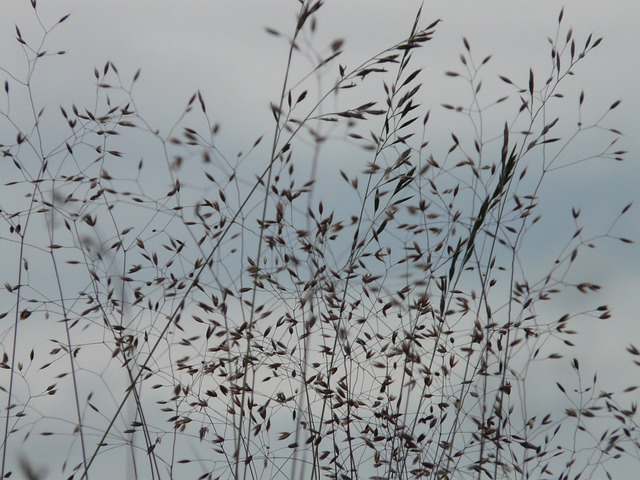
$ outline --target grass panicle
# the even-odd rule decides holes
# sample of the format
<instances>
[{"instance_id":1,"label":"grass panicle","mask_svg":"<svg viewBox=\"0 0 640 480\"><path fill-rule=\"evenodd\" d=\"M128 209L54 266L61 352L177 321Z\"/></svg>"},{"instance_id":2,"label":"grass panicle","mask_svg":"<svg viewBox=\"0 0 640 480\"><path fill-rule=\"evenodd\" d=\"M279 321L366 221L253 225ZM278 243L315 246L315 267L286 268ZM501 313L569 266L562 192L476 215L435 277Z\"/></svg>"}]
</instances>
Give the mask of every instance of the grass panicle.
<instances>
[{"instance_id":1,"label":"grass panicle","mask_svg":"<svg viewBox=\"0 0 640 480\"><path fill-rule=\"evenodd\" d=\"M302 0L290 33L268 28L266 34L280 42L286 62L277 99L264 103L274 116L270 134L258 137L238 154L227 151L224 131L207 104L207 90L196 91L166 135L138 109L135 89L145 73L120 71L110 60L94 70L95 96L90 105L41 105L38 98L39 79L62 52L53 47L52 31L64 28L68 14L51 23L30 0L40 38L15 30L16 45L24 54L26 69L14 73L0 66L4 94L0 102L0 224L0 243L7 266L0 297L0 398L3 406L2 477L44 478L46 474L75 479L102 478L115 462L129 462L129 478L394 480L398 479L605 478L612 460L638 460L640 436L633 385L621 392L606 392L592 372L582 371L575 346L579 318L610 319L612 310L594 300L602 285L573 273L587 253L606 242L633 243L615 232L631 204L598 231L584 225L579 206L565 205L567 231L556 230L543 255L537 245L544 220L544 188L559 172L596 162L624 159L616 144L622 133L607 124L619 100L592 123L587 121L588 96L563 93L563 86L602 38L577 39L559 15L546 71L493 72L491 60L463 37L458 69L442 72L451 82L468 86L467 98L443 99L440 105L424 105L424 70L431 60L440 21L417 14L397 43L351 66L341 64L349 40L335 39L324 51L313 44L324 7L320 0ZM539 381L540 364L570 367L572 382ZM605 136L604 147L581 158L569 152L594 132ZM55 448L59 462L40 470L38 448ZM448 117L461 127L442 138L435 124ZM554 113L575 100L579 122ZM133 144L149 146L142 160L126 149ZM505 95L496 98L484 93L488 84L499 85ZM333 159L336 146L345 149L349 162ZM630 345L627 351L640 366L638 348ZM556 314L572 298L573 309ZM548 406L547 396L563 407Z\"/></svg>"}]
</instances>

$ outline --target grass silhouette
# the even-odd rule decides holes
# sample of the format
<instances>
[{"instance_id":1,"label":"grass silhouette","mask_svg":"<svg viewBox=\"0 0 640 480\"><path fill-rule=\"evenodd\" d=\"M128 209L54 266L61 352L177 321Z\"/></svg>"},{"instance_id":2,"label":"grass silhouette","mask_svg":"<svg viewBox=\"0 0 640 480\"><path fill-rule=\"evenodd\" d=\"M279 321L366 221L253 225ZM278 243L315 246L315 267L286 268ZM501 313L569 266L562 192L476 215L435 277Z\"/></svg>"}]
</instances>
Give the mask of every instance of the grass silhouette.
<instances>
[{"instance_id":1,"label":"grass silhouette","mask_svg":"<svg viewBox=\"0 0 640 480\"><path fill-rule=\"evenodd\" d=\"M544 185L557 171L580 167L596 160L622 160L625 153L616 144L621 133L607 125L607 115L621 104L617 100L592 124L583 123L584 92L565 99L559 88L602 38L576 39L559 14L547 72L490 73L492 56L478 56L464 37L459 69L444 75L468 86L469 97L429 108L421 103L424 58L440 20L424 20L418 10L405 38L349 68L339 62L347 44L337 39L320 51L312 47L322 1L303 1L289 33L268 28L266 34L282 41L287 61L279 97L271 103L272 135L258 138L238 155L224 151L224 135L201 91L195 92L169 134L163 134L138 111L134 89L141 73L124 74L110 60L95 70L94 106L61 105L54 119L67 129L53 140L51 107L38 103L40 64L65 53L48 48L52 31L64 27L68 14L51 24L31 1L35 22L41 29L38 40L27 39L16 26L16 40L26 59L26 75L3 69L2 145L1 245L13 265L2 292L2 396L5 407L1 476L45 477L35 466L43 445L61 452L62 463L47 468L68 478L90 478L111 471L114 460L130 462L130 478L314 479L605 478L611 460L639 457L634 385L618 393L600 391L596 378L571 353L579 317L611 318L610 307L582 300L560 316L546 313L567 298L597 293L602 285L570 275L583 256L603 242L633 243L614 233L630 204L596 234L586 235L580 209L567 204L569 231L554 233L562 245L542 266L534 250L544 218L539 204ZM568 361L575 384L547 382L543 392L530 390L532 372L541 363L552 366ZM432 138L434 116L454 114L465 133ZM580 158L567 153L575 144L599 134L605 147ZM576 100L580 120L575 123L552 114L558 103ZM567 406L547 412L536 404L553 390ZM126 149L133 144L153 145L152 158L133 159ZM482 81L499 83L505 95L486 99ZM354 153L350 162L327 161L338 147ZM380 86L379 97L360 99L374 79ZM300 55L314 64L302 74L293 66ZM495 110L508 112L499 124L487 120ZM640 352L628 346L637 364Z\"/></svg>"}]
</instances>

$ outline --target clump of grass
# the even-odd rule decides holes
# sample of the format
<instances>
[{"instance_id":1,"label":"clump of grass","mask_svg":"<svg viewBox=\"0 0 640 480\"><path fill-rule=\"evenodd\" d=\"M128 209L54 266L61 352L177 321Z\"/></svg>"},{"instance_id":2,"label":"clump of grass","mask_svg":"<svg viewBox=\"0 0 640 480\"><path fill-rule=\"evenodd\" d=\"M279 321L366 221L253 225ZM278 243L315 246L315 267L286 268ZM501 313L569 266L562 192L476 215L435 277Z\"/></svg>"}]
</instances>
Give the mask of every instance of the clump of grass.
<instances>
[{"instance_id":1,"label":"clump of grass","mask_svg":"<svg viewBox=\"0 0 640 480\"><path fill-rule=\"evenodd\" d=\"M497 100L482 97L492 56L478 56L464 37L460 70L445 75L469 85L469 98L445 103L433 113L421 103L421 70L440 21L424 21L419 10L406 38L350 68L339 63L345 44L336 39L303 74L293 67L302 50L300 38L312 39L322 6L321 1L303 1L290 34L267 29L287 46L287 64L279 97L271 105L274 121L272 137L256 139L245 152L233 157L220 149L220 127L211 117L202 92L195 92L169 134L163 135L138 112L133 91L141 73L126 75L110 62L95 70L96 94L94 107L60 106L66 133L54 141L43 130L47 118L32 94L50 32L32 1L34 13L43 30L37 47L15 30L29 68L23 78L4 70L2 165L2 247L15 261L2 293L2 317L13 321L2 330L4 418L2 477L9 477L13 452L44 444L63 448L61 470L68 479L97 477L116 459L129 458L131 478L288 478L292 479L523 478L602 477L611 459L636 457L639 439L634 404L626 408L624 394L603 393L570 352L577 317L610 318L610 308L586 300L560 316L541 313L573 291L588 295L602 288L590 279L572 280L570 273L584 251L608 240L632 243L612 233L629 205L601 232L586 236L577 207L571 212L572 231L556 233L562 246L541 275L526 241L544 220L538 194L553 172L598 159L621 160L625 152L615 149L620 132L604 124L618 100L593 124L570 124L551 114L564 99L560 86L602 39L577 40L563 27L561 11L548 70L498 78L508 91ZM562 362L567 356L577 384L549 384L564 396L566 409L544 412L534 404L544 392L531 392L529 371L540 362ZM136 139L161 152L163 164L110 167L109 160L127 156L122 138ZM443 112L457 115L471 130L452 133L444 150L431 139L431 118ZM596 129L609 135L603 151L582 159L564 155L568 148ZM330 165L325 152L335 137L360 154L362 165ZM31 126L14 121L14 103L30 105ZM378 82L380 97L358 101L363 85ZM507 112L497 128L485 118L497 107ZM21 468L34 478L36 470L26 461ZM585 94L575 97L582 113Z\"/></svg>"}]
</instances>

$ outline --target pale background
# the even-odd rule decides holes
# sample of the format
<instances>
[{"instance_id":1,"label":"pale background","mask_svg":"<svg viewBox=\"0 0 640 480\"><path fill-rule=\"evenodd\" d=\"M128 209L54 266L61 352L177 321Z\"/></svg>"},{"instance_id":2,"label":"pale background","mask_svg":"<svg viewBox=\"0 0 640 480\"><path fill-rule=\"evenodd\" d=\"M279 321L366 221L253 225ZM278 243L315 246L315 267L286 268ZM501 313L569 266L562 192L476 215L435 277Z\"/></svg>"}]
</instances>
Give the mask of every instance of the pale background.
<instances>
[{"instance_id":1,"label":"pale background","mask_svg":"<svg viewBox=\"0 0 640 480\"><path fill-rule=\"evenodd\" d=\"M135 91L139 110L163 132L170 128L193 92L200 88L213 118L221 123L225 146L230 153L248 148L258 136L272 132L272 118L268 103L278 97L286 58L286 43L265 33L264 26L290 33L298 4L292 1L251 2L45 1L39 8L41 20L50 25L66 12L72 15L48 40L52 50L66 49L67 55L44 60L36 82L37 102L57 114L58 105L91 105L95 90L93 68L112 60L124 77L131 77L140 66L143 70ZM530 67L541 67L549 58L546 37L555 35L559 9L565 5L564 24L573 27L575 37L584 40L590 32L605 39L576 70L576 76L565 87L565 93L574 97L586 90L586 115L599 116L614 100L623 99L622 105L611 114L607 124L625 133L619 148L629 151L625 163L607 162L572 171L569 178L560 177L544 192L548 217L562 224L569 212L553 209L556 203L580 205L594 226L607 225L625 204L638 200L640 134L638 81L640 70L638 59L640 4L632 1L526 2L487 1L483 2L426 2L423 8L424 23L443 18L434 39L424 47L420 58L424 58L422 100L437 111L441 103L454 102L463 90L443 73L448 70L459 70L463 35L468 39L478 60L492 53L490 73L506 75L524 85ZM608 303L613 307L614 318L608 322L586 321L577 342L584 370L597 369L604 384L613 388L634 383L638 375L624 350L629 343L640 344L637 292L640 285L640 253L636 244L625 248L611 242L580 270L606 287L593 304ZM336 38L346 38L345 55L339 62L351 65L402 39L409 32L420 1L387 2L377 1L348 2L329 0L319 16L317 45L323 47ZM15 74L24 71L24 58L15 40L14 23L19 25L25 40L38 34L28 1L4 1L0 7L0 66ZM620 235L637 239L640 225L640 204L616 230ZM505 86L486 73L486 91L499 93ZM617 478L631 478L637 466L622 463ZM553 220L546 235L541 235L541 251L553 243ZM129 145L123 149L136 158L145 152L145 145ZM9 281L15 269L0 265L0 281ZM47 451L30 456L37 465L47 465ZM440 123L432 126L442 130L446 143L453 124ZM118 478L128 470L122 463L120 472L90 478ZM52 129L64 127L54 114L49 119ZM12 204L0 187L0 204ZM2 333L8 329L8 317L0 321ZM22 114L17 104L11 112L18 119ZM566 115L575 114L574 102ZM0 71L0 81L7 77Z\"/></svg>"}]
</instances>

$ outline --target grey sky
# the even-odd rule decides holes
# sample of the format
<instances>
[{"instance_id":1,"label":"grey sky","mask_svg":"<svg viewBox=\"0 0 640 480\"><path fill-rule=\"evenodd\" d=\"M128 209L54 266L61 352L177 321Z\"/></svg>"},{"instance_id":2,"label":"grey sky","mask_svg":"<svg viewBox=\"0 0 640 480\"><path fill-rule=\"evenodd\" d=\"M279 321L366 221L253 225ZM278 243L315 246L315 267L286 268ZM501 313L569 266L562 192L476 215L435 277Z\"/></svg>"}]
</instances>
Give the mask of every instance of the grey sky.
<instances>
[{"instance_id":1,"label":"grey sky","mask_svg":"<svg viewBox=\"0 0 640 480\"><path fill-rule=\"evenodd\" d=\"M52 139L60 138L65 127L57 110L60 105L92 108L95 101L94 66L101 70L107 60L117 66L122 78L130 80L139 67L142 73L133 93L141 114L166 135L193 93L199 88L206 102L210 118L221 125L220 146L231 159L239 151L247 151L257 136L271 137L274 121L268 104L279 97L286 56L286 41L265 33L266 26L287 34L293 30L297 1L270 2L42 1L38 8L44 25L50 25L67 12L72 16L47 39L49 51L66 50L66 55L44 59L34 80L35 102L46 108L43 120ZM468 93L463 82L444 76L444 71L459 71L463 36L469 40L476 62L490 54L494 55L484 74L484 95L495 99L509 87L496 78L501 74L524 86L530 67L544 72L549 60L548 36L555 36L558 12L565 5L564 25L573 27L574 36L582 42L592 32L605 40L575 70L576 75L564 84L566 107L559 103L556 114L574 124L578 94L585 90L584 123L595 120L617 99L624 101L604 123L625 133L618 148L629 151L626 162L602 161L559 172L541 194L546 222L531 238L531 252L547 253L565 243L553 235L570 217L570 205L582 206L587 229L607 226L625 204L639 200L637 185L640 175L640 96L637 91L640 66L638 60L640 4L633 1L508 2L504 1L468 2L426 2L423 8L423 24L441 18L435 37L420 51L423 87L420 100L433 108L431 148L442 153L450 146L449 131L464 131L457 118L439 106L443 103L456 103ZM640 344L636 299L640 275L640 252L636 245L624 247L607 241L578 271L607 287L589 306L607 303L614 308L614 318L607 323L585 320L577 343L583 353L584 370L599 369L605 384L615 388L632 382L620 371L637 376L624 349L630 343ZM337 38L345 38L345 52L339 63L352 67L405 37L421 2L344 1L330 0L320 13L314 47L326 53L328 45ZM0 67L19 76L24 73L24 57L15 39L14 24L19 25L23 38L34 41L40 35L28 1L9 0L0 7ZM129 158L112 159L113 171L124 172L142 157L149 166L160 153L157 145L134 137L116 140ZM636 205L615 234L637 239L640 222L640 205ZM346 150L331 146L319 173L328 183L336 173L335 162ZM51 349L49 329L43 322L38 337L21 337L19 344L27 352L31 341L44 344L43 350ZM15 264L7 262L0 266L0 283L15 283ZM0 186L0 207L8 209L22 198ZM8 350L11 314L0 321L0 338L4 352ZM580 141L573 154L579 157L593 151L596 135ZM29 124L30 118L26 105L12 104L11 117ZM371 80L364 91L383 99L380 81ZM114 383L121 382L112 365L103 381L115 391ZM39 409L63 409L66 401L59 396ZM500 134L504 110L489 115ZM159 174L157 188L163 192L170 184L169 177ZM91 479L114 478L112 470L104 475L97 469ZM309 68L302 59L293 66L296 73ZM49 463L45 455L35 456L36 466ZM325 79L326 88L337 73L337 65ZM47 276L32 281L46 290ZM0 130L0 143L12 142ZM0 107L6 108L6 97L0 94ZM568 303L581 301L578 296L567 298ZM0 71L0 82L8 78L5 71ZM335 205L348 200L334 196ZM4 291L0 302L11 301ZM38 271L36 252L32 269ZM15 453L20 447L17 441L12 444ZM628 463L619 472L631 471ZM51 471L49 478L56 478L58 471ZM5 168L0 165L0 183ZM66 455L66 444L58 454ZM0 303L0 313L8 309ZM72 461L79 459L75 450Z\"/></svg>"}]
</instances>

